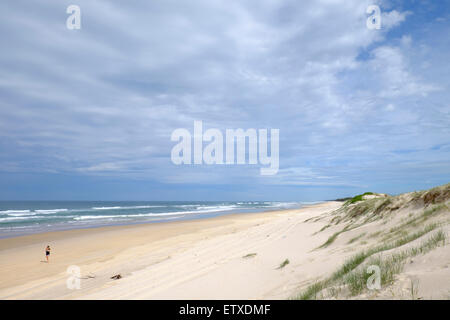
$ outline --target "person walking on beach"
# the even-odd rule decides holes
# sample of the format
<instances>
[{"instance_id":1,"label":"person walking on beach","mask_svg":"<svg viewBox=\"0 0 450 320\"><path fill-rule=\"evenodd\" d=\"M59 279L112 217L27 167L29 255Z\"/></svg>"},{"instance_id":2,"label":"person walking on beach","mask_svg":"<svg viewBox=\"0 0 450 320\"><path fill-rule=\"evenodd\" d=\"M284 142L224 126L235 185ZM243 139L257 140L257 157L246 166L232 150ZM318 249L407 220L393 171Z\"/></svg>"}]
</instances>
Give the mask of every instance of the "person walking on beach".
<instances>
[{"instance_id":1,"label":"person walking on beach","mask_svg":"<svg viewBox=\"0 0 450 320\"><path fill-rule=\"evenodd\" d=\"M49 245L48 244L45 250L46 258L48 264L49 260L50 250L51 250Z\"/></svg>"}]
</instances>

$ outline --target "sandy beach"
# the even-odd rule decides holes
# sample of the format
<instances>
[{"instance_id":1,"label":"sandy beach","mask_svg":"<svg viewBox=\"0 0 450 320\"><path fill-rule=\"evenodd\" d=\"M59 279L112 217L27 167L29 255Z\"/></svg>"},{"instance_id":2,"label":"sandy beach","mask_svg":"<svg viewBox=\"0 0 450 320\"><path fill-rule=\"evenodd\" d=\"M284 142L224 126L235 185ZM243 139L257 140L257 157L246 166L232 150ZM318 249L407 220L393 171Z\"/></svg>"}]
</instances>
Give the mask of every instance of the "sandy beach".
<instances>
[{"instance_id":1,"label":"sandy beach","mask_svg":"<svg viewBox=\"0 0 450 320\"><path fill-rule=\"evenodd\" d=\"M326 239L326 234L311 241L310 235L320 228L320 224L302 224L305 220L341 206L339 202L329 202L300 209L248 214L236 214L201 220L53 232L0 240L0 299L217 299L255 299L288 298L295 290L297 285L306 279L333 267L332 263L313 262L313 256L306 254ZM67 269L71 264L81 268L81 290L68 290L66 283L68 278ZM45 263L44 248L48 243L53 248L49 264ZM286 258L291 264L281 270L276 269ZM124 278L111 281L110 276L121 274ZM253 252L257 255L246 258L242 257ZM305 264L311 265L306 269L297 267Z\"/></svg>"},{"instance_id":2,"label":"sandy beach","mask_svg":"<svg viewBox=\"0 0 450 320\"><path fill-rule=\"evenodd\" d=\"M450 272L450 252L445 235L449 233L448 206L448 185L428 192L405 194L394 198L383 195L368 196L362 201L354 204L332 201L296 209L244 214L232 214L206 219L125 226L118 226L44 233L0 240L0 299L280 299L299 298L300 292L321 280L324 288L307 293L306 298L343 299L351 298L372 299L408 299L410 292L422 299L448 298L450 294L448 283ZM371 251L370 256L380 256L379 263L385 273L389 257L402 252L401 264L391 282L383 283L382 290L368 291L363 288L356 291L346 277L327 278L356 254ZM49 264L45 262L44 249L48 243L52 248ZM79 268L80 274L74 277L66 272L71 265ZM68 288L67 280L79 280L80 288ZM352 269L357 274L358 268L367 267L359 261ZM410 288L412 281L420 283L420 289ZM110 278L118 274L122 277L116 280Z\"/></svg>"}]
</instances>

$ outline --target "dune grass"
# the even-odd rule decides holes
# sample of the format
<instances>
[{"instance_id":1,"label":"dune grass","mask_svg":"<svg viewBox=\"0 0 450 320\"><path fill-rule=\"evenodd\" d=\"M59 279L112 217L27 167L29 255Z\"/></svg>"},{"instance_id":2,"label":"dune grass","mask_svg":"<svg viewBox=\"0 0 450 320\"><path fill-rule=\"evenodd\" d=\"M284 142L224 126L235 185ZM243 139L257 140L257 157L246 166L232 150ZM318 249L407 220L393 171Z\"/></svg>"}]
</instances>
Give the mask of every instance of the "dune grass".
<instances>
[{"instance_id":1,"label":"dune grass","mask_svg":"<svg viewBox=\"0 0 450 320\"><path fill-rule=\"evenodd\" d=\"M352 204L357 202L365 200L362 198L366 195L372 195L375 193L371 192L366 192L363 194L361 194L354 197L347 201L347 204Z\"/></svg>"},{"instance_id":2,"label":"dune grass","mask_svg":"<svg viewBox=\"0 0 450 320\"><path fill-rule=\"evenodd\" d=\"M329 224L328 224L326 225L319 230L318 232L321 232L330 227L332 226Z\"/></svg>"},{"instance_id":3,"label":"dune grass","mask_svg":"<svg viewBox=\"0 0 450 320\"><path fill-rule=\"evenodd\" d=\"M366 235L366 232L364 232L359 235L351 239L346 243L349 244L353 243L357 241Z\"/></svg>"},{"instance_id":4,"label":"dune grass","mask_svg":"<svg viewBox=\"0 0 450 320\"><path fill-rule=\"evenodd\" d=\"M245 258L252 258L256 256L258 254L256 253L250 253L245 255L241 258L247 259Z\"/></svg>"},{"instance_id":5,"label":"dune grass","mask_svg":"<svg viewBox=\"0 0 450 320\"><path fill-rule=\"evenodd\" d=\"M324 248L328 246L333 243L339 234L343 232L341 231L334 233L333 235L328 238L326 242L322 244L319 248Z\"/></svg>"},{"instance_id":6,"label":"dune grass","mask_svg":"<svg viewBox=\"0 0 450 320\"><path fill-rule=\"evenodd\" d=\"M416 300L418 296L419 288L419 280L417 279L413 280L412 278L411 281L410 279L411 285L409 289L410 290L411 298L412 300Z\"/></svg>"},{"instance_id":7,"label":"dune grass","mask_svg":"<svg viewBox=\"0 0 450 320\"><path fill-rule=\"evenodd\" d=\"M419 216L410 218L398 226L391 228L384 238L386 240L390 238L395 237L396 235L404 233L408 228L420 226L424 223L429 219L444 211L445 210L449 210L448 206L444 204L438 204L428 209L423 211Z\"/></svg>"},{"instance_id":8,"label":"dune grass","mask_svg":"<svg viewBox=\"0 0 450 320\"><path fill-rule=\"evenodd\" d=\"M419 238L437 228L438 224L432 224L410 235L405 236L393 242L384 244L362 251L348 259L345 263L328 278L314 283L308 287L295 298L302 300L316 299L320 291L341 281L348 285L351 293L353 294L358 291L361 286L362 281L370 276L365 273L357 273L350 275L351 272L355 270L367 259L375 254L390 250L404 245ZM395 255L390 259L379 260L382 256L374 258L369 262L372 264L380 263L384 269L382 276L382 284L387 284L391 280L393 275L401 271L400 267L403 260L408 256L416 255L420 253L424 253L436 247L441 242L445 244L446 234L441 230L420 246L409 250L407 254L405 252Z\"/></svg>"},{"instance_id":9,"label":"dune grass","mask_svg":"<svg viewBox=\"0 0 450 320\"><path fill-rule=\"evenodd\" d=\"M386 233L380 230L367 236L369 238L383 237L380 245L367 249L351 257L329 277L312 284L293 299L315 299L327 292L333 294L341 291L343 286L350 289L350 295L360 292L358 288L365 288L366 282L370 274L357 273L362 266L376 262L383 266L382 284L385 285L393 281L393 276L402 270L406 257L427 252L441 243L445 245L445 235L442 230L436 233L425 242L418 246L396 255L392 255L388 257L382 257L382 252L401 247L406 244L420 238L439 227L443 223L432 223L426 226L422 227L425 223L439 214L450 211L448 204L442 203L448 192L449 183L444 191L436 189L441 193L436 195L422 192L415 194L415 198L423 198L425 205L430 204L420 213L410 213L399 225L392 228ZM334 216L330 223L336 225L345 221L349 222L343 229L334 233L317 249L327 247L334 243L340 234L357 228L367 223L387 217L382 224L386 224L392 216L392 212L402 208L409 207L414 201L399 197L376 198L364 200L364 195L374 193L365 193L346 201L343 206L333 212ZM352 243L363 237L362 233L350 240L347 244ZM413 228L422 228L413 233ZM362 222L357 222L359 218L363 218ZM318 232L325 230L327 226Z\"/></svg>"},{"instance_id":10,"label":"dune grass","mask_svg":"<svg viewBox=\"0 0 450 320\"><path fill-rule=\"evenodd\" d=\"M391 228L388 233L384 236L383 241L387 241L397 236L407 236L407 228L411 227L415 227L419 226L425 222L430 218L446 210L448 211L449 207L444 204L438 204L428 209L423 211L419 216L411 218L406 221L398 226ZM346 225L342 230L335 233L328 238L325 243L317 248L325 248L332 244L337 238L340 234L357 228L369 222L373 221L374 217L370 217L361 223L352 225L350 224ZM365 201L367 202L356 212L367 212L371 211L378 212L380 207L385 207L385 203L389 203L393 202L389 199L384 200L381 204L378 204L373 201L379 201L379 199L373 199ZM377 235L382 232L380 231L374 235ZM357 239L352 239L354 243Z\"/></svg>"},{"instance_id":11,"label":"dune grass","mask_svg":"<svg viewBox=\"0 0 450 320\"><path fill-rule=\"evenodd\" d=\"M350 273L344 278L343 282L349 288L351 296L356 296L365 290L367 285L367 281L371 274L366 272L368 266L375 265L380 268L381 283L382 287L391 284L394 282L395 275L402 271L404 266L404 262L407 258L416 256L428 252L442 244L445 244L446 235L441 229L427 240L418 246L413 248L404 250L386 257L380 255L371 258L361 267Z\"/></svg>"}]
</instances>

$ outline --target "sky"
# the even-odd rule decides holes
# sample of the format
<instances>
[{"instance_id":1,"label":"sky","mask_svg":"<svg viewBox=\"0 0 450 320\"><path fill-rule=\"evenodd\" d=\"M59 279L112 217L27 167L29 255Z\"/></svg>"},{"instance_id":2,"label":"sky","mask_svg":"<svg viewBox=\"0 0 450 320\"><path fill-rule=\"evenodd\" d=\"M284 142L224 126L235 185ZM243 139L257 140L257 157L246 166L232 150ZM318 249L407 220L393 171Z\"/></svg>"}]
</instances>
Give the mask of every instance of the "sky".
<instances>
[{"instance_id":1,"label":"sky","mask_svg":"<svg viewBox=\"0 0 450 320\"><path fill-rule=\"evenodd\" d=\"M425 189L450 182L450 5L449 1L331 0L303 1L292 0L92 1L84 0L31 2L6 0L0 3L0 200L232 200L309 201L333 199L370 191L394 194ZM259 165L175 165L171 160L172 132L180 127L192 131L195 120L202 121L204 129L279 129L279 169L276 175L262 176ZM66 27L67 6L77 4L81 11L81 30L71 30ZM381 29L367 29L367 7L374 4L381 8Z\"/></svg>"}]
</instances>

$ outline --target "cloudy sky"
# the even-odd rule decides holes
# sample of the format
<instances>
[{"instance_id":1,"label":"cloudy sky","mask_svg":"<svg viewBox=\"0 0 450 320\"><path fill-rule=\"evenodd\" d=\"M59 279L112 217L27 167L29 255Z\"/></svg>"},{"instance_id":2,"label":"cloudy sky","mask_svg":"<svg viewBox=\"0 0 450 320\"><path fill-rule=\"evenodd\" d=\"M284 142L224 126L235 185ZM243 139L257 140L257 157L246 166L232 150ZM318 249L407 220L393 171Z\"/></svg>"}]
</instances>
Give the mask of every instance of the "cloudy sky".
<instances>
[{"instance_id":1,"label":"cloudy sky","mask_svg":"<svg viewBox=\"0 0 450 320\"><path fill-rule=\"evenodd\" d=\"M333 0L302 1L292 0L93 1L85 0L57 1L33 1L7 0L0 2L0 37L0 199L111 200L319 200L351 195L363 191L397 193L422 189L450 182L450 9L447 1ZM175 143L170 140L171 133L178 128L193 130L193 120L201 120L205 129L280 128L280 170L276 176L260 176L260 165L173 165L169 155ZM81 7L81 30L70 30L66 28L67 8L71 3ZM366 7L375 3L381 7L381 30L368 30Z\"/></svg>"}]
</instances>

